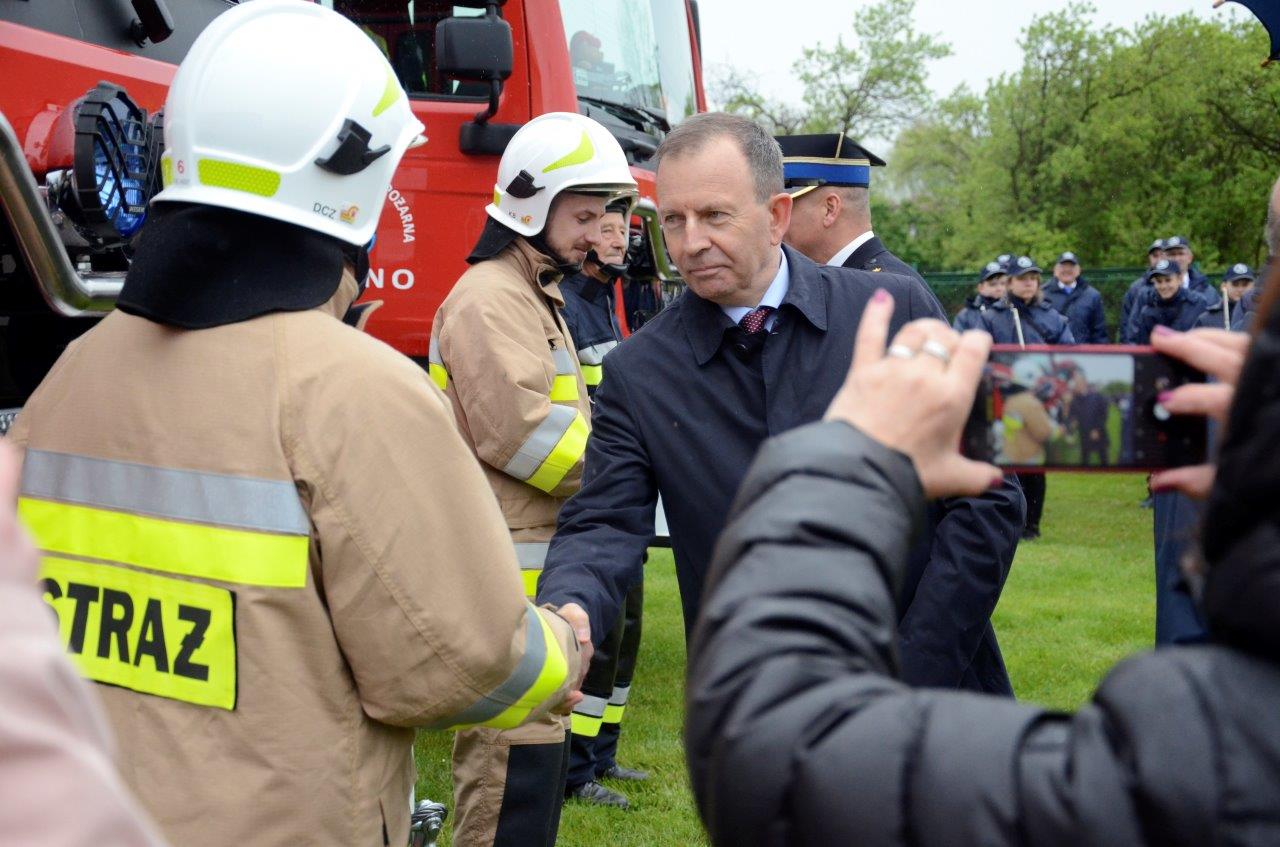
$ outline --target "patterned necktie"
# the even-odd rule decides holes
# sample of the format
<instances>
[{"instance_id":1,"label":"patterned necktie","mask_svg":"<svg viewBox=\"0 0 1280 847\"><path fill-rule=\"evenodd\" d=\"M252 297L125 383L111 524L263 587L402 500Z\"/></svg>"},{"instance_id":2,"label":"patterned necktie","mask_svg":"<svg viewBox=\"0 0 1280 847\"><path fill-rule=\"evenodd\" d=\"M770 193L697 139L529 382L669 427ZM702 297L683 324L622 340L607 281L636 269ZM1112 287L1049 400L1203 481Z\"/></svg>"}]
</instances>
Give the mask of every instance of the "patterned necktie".
<instances>
[{"instance_id":1,"label":"patterned necktie","mask_svg":"<svg viewBox=\"0 0 1280 847\"><path fill-rule=\"evenodd\" d=\"M775 311L774 307L768 306L760 306L745 316L739 321L739 325L746 334L754 336L760 333L764 330L765 324L769 316Z\"/></svg>"}]
</instances>

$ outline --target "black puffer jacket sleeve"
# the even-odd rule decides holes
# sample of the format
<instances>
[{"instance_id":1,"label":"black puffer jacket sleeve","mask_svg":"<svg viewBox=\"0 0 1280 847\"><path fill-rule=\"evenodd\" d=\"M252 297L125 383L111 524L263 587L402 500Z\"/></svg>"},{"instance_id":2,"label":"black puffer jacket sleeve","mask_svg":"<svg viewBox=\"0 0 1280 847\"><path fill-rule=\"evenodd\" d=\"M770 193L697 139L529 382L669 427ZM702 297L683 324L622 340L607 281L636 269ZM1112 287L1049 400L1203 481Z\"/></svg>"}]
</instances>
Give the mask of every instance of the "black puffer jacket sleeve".
<instances>
[{"instance_id":1,"label":"black puffer jacket sleeve","mask_svg":"<svg viewBox=\"0 0 1280 847\"><path fill-rule=\"evenodd\" d=\"M924 499L911 461L841 423L822 423L796 430L767 443L744 483L717 551L689 659L686 742L693 789L713 843L720 845L953 845L1074 844L1085 833L1094 844L1140 843L1120 755L1112 749L1106 710L1091 706L1072 719L996 697L908 688L896 681L893 593L902 577L912 537L923 521ZM1107 799L1102 810L1079 792L1098 792Z\"/></svg>"}]
</instances>

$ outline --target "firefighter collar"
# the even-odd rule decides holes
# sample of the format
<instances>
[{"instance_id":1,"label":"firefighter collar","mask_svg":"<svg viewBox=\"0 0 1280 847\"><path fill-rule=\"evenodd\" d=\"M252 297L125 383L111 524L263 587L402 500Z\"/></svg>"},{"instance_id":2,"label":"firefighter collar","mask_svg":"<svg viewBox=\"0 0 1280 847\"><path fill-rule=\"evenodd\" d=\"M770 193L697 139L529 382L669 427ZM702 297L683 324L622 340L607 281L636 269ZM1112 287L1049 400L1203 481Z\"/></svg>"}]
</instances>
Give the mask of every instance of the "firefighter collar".
<instances>
[{"instance_id":1,"label":"firefighter collar","mask_svg":"<svg viewBox=\"0 0 1280 847\"><path fill-rule=\"evenodd\" d=\"M272 312L311 310L329 301L340 284L346 259L359 266L361 258L367 274L367 254L335 239L307 229L260 216L212 206L181 203L159 203L152 208L117 304L122 311L182 329L202 329L240 322Z\"/></svg>"}]
</instances>

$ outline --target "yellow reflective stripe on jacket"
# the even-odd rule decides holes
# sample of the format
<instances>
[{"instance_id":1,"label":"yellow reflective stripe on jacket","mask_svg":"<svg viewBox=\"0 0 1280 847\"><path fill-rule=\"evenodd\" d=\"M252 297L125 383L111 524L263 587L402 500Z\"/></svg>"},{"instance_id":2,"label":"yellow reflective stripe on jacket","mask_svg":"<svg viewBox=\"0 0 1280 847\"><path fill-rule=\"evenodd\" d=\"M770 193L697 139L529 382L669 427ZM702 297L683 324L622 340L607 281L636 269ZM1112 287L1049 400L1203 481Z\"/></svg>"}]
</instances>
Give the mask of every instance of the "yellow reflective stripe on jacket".
<instances>
[{"instance_id":1,"label":"yellow reflective stripe on jacket","mask_svg":"<svg viewBox=\"0 0 1280 847\"><path fill-rule=\"evenodd\" d=\"M630 686L614 686L603 716L603 722L607 724L621 724L629 697Z\"/></svg>"},{"instance_id":2,"label":"yellow reflective stripe on jacket","mask_svg":"<svg viewBox=\"0 0 1280 847\"><path fill-rule=\"evenodd\" d=\"M544 419L520 447L512 458L503 468L504 472L543 491L551 492L581 459L585 451L589 428L585 419L575 407L553 405Z\"/></svg>"},{"instance_id":3,"label":"yellow reflective stripe on jacket","mask_svg":"<svg viewBox=\"0 0 1280 847\"><path fill-rule=\"evenodd\" d=\"M535 598L537 591L537 582L544 565L549 546L549 542L516 542L515 546L517 562L521 570L522 581L526 597L531 600Z\"/></svg>"},{"instance_id":4,"label":"yellow reflective stripe on jacket","mask_svg":"<svg viewBox=\"0 0 1280 847\"><path fill-rule=\"evenodd\" d=\"M508 678L470 707L446 721L439 722L431 728L457 728L479 725L503 729L512 728L524 722L533 710L539 707L566 682L568 675L568 664L548 623L531 604L527 604L525 618L526 636L524 654Z\"/></svg>"},{"instance_id":5,"label":"yellow reflective stripe on jacket","mask_svg":"<svg viewBox=\"0 0 1280 847\"><path fill-rule=\"evenodd\" d=\"M95 681L192 704L234 710L237 694L237 665L233 592L222 588L135 571L116 566L46 557L41 569L45 599L56 613L62 642L85 676Z\"/></svg>"},{"instance_id":6,"label":"yellow reflective stripe on jacket","mask_svg":"<svg viewBox=\"0 0 1280 847\"><path fill-rule=\"evenodd\" d=\"M447 386L449 377L440 353L437 339L432 337L429 344L428 370L431 378L440 390L444 391Z\"/></svg>"},{"instance_id":7,"label":"yellow reflective stripe on jacket","mask_svg":"<svg viewBox=\"0 0 1280 847\"><path fill-rule=\"evenodd\" d=\"M602 723L602 717L605 713L607 706L606 698L584 694L582 701L575 706L571 715L571 732L575 735L590 738L598 736Z\"/></svg>"},{"instance_id":8,"label":"yellow reflective stripe on jacket","mask_svg":"<svg viewBox=\"0 0 1280 847\"><path fill-rule=\"evenodd\" d=\"M603 369L602 365L590 365L582 364L582 371L585 384L590 388L598 386L602 381L603 373Z\"/></svg>"},{"instance_id":9,"label":"yellow reflective stripe on jacket","mask_svg":"<svg viewBox=\"0 0 1280 847\"><path fill-rule=\"evenodd\" d=\"M41 548L48 552L118 562L152 570L212 580L269 587L300 588L307 584L310 523L292 480L272 480L167 468L31 449L25 454L18 510Z\"/></svg>"},{"instance_id":10,"label":"yellow reflective stripe on jacket","mask_svg":"<svg viewBox=\"0 0 1280 847\"><path fill-rule=\"evenodd\" d=\"M577 378L578 369L573 357L567 349L555 348L551 350L556 372L549 398L555 403L563 403L576 402L579 398Z\"/></svg>"}]
</instances>

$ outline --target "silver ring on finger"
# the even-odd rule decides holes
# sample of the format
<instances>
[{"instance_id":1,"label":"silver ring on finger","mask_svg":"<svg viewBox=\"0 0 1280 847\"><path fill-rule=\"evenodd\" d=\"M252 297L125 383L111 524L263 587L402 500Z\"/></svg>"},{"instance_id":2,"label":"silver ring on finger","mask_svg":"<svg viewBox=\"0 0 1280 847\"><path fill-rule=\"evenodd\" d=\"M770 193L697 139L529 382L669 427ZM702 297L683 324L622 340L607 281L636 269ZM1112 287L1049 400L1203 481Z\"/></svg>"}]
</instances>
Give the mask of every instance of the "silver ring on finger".
<instances>
[{"instance_id":1,"label":"silver ring on finger","mask_svg":"<svg viewBox=\"0 0 1280 847\"><path fill-rule=\"evenodd\" d=\"M949 349L942 343L934 339L928 339L922 344L921 353L937 358L942 362L944 366L949 364L952 358Z\"/></svg>"},{"instance_id":2,"label":"silver ring on finger","mask_svg":"<svg viewBox=\"0 0 1280 847\"><path fill-rule=\"evenodd\" d=\"M902 344L891 344L887 350L887 355L896 358L908 360L914 359L918 352L912 348Z\"/></svg>"}]
</instances>

